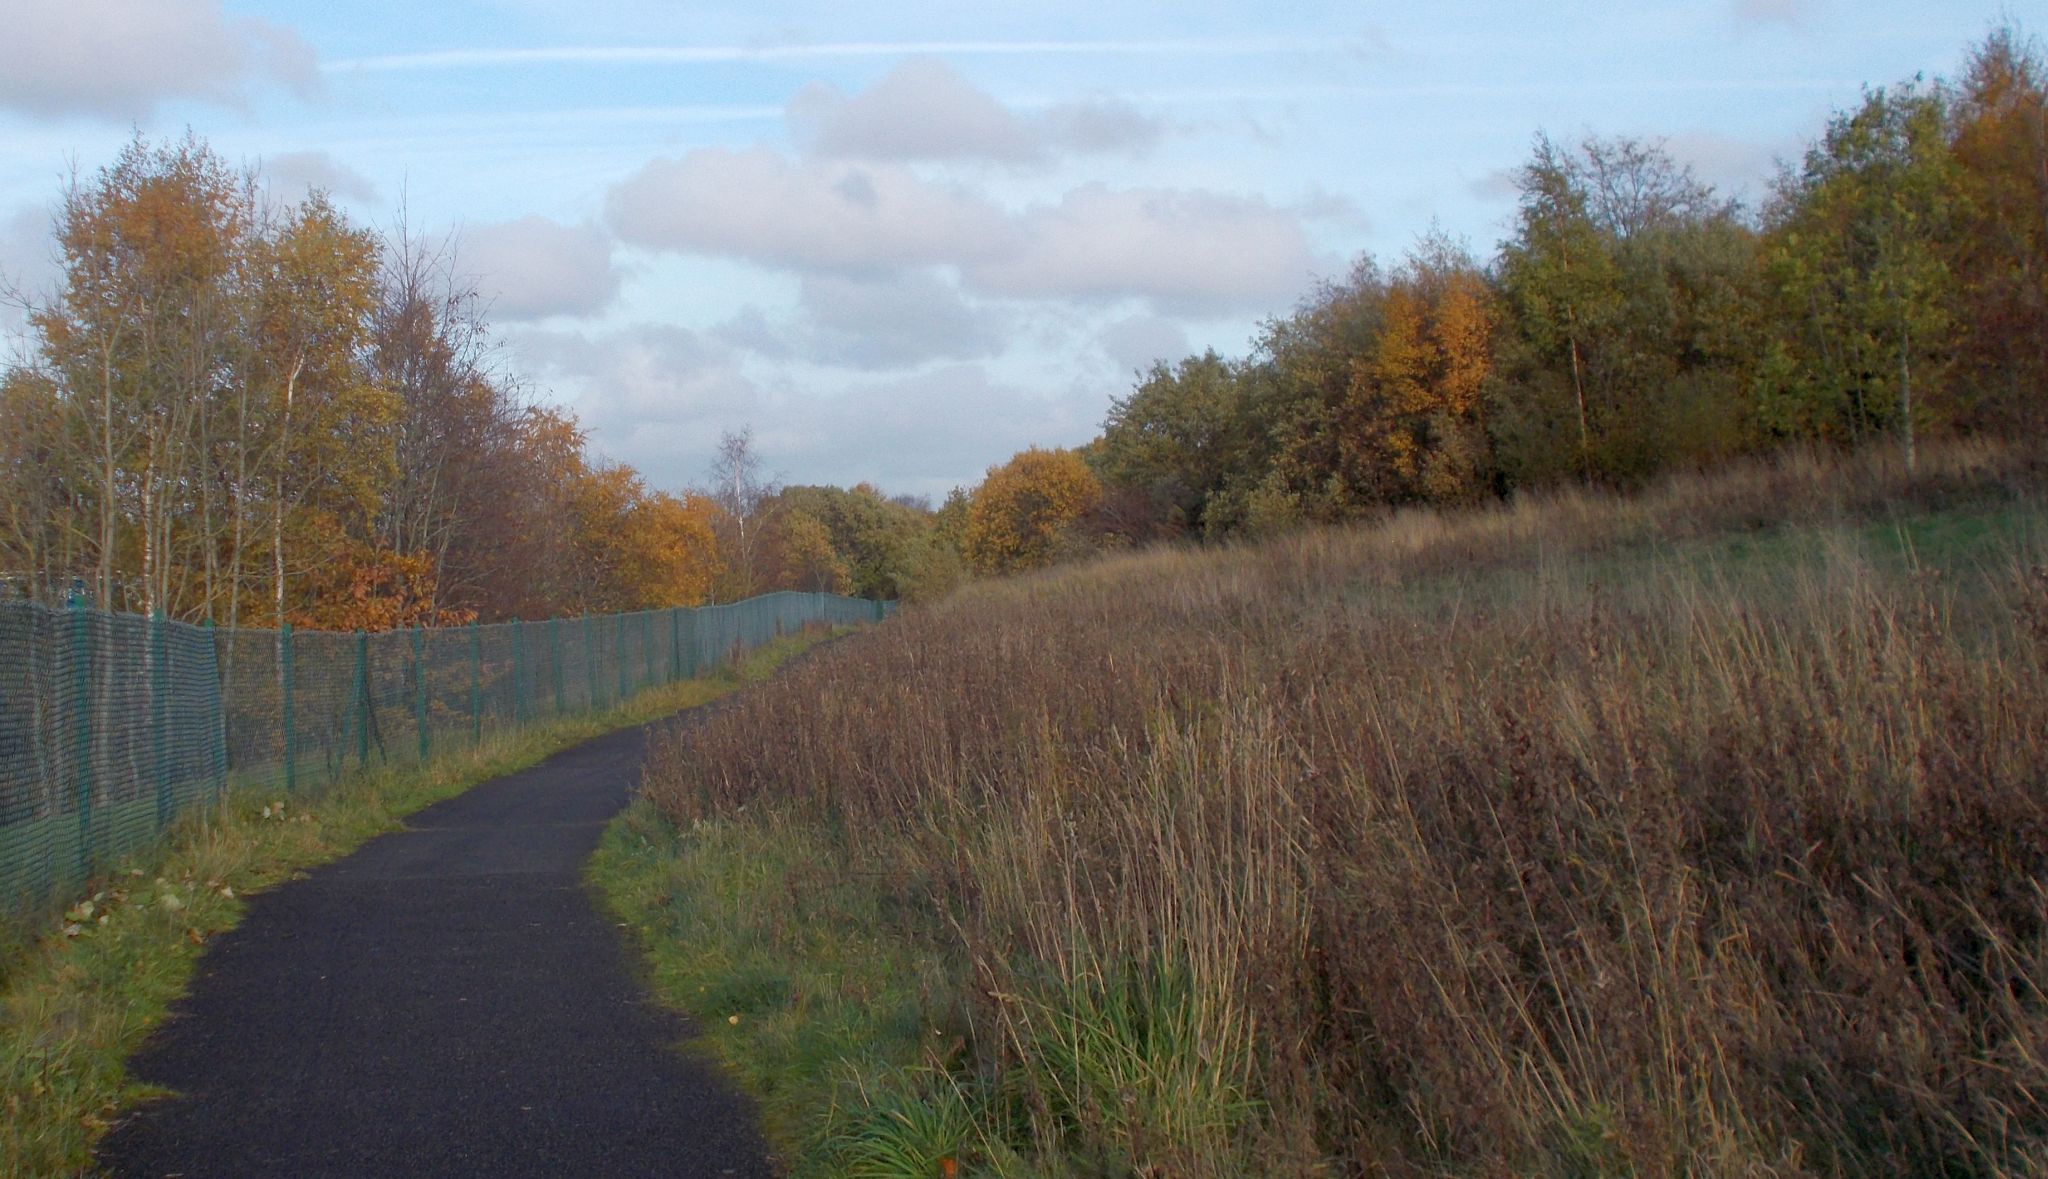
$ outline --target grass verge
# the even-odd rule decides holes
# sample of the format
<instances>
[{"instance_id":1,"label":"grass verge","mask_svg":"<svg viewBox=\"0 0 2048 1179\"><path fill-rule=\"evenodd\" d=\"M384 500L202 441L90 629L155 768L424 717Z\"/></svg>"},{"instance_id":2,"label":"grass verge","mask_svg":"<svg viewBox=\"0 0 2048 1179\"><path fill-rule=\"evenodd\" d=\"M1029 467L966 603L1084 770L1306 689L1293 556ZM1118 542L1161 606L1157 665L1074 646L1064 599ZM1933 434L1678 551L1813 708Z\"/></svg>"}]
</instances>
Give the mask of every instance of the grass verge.
<instances>
[{"instance_id":1,"label":"grass verge","mask_svg":"<svg viewBox=\"0 0 2048 1179\"><path fill-rule=\"evenodd\" d=\"M248 896L344 855L375 835L398 829L406 815L593 737L696 707L756 680L833 633L819 630L782 638L704 677L648 690L610 710L487 737L481 747L418 767L351 776L315 798L280 800L275 794L239 791L178 820L160 845L91 884L55 925L17 921L8 934L4 981L0 979L0 1175L89 1175L91 1147L123 1106L152 1093L127 1078L123 1063L184 990L206 941L238 924Z\"/></svg>"}]
</instances>

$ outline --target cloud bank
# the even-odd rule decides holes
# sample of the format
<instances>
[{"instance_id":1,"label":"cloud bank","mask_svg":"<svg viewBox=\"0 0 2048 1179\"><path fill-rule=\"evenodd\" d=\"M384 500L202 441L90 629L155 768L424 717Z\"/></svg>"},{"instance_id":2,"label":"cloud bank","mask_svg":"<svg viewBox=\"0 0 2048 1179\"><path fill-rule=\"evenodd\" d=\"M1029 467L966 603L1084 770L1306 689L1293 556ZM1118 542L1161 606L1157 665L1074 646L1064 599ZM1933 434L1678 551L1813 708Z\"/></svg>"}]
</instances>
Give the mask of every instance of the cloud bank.
<instances>
[{"instance_id":1,"label":"cloud bank","mask_svg":"<svg viewBox=\"0 0 2048 1179\"><path fill-rule=\"evenodd\" d=\"M111 121L142 120L164 101L185 98L238 106L252 85L272 82L306 94L317 87L318 75L312 49L286 28L260 19L227 17L218 0L0 0L0 107L40 117L88 116Z\"/></svg>"}]
</instances>

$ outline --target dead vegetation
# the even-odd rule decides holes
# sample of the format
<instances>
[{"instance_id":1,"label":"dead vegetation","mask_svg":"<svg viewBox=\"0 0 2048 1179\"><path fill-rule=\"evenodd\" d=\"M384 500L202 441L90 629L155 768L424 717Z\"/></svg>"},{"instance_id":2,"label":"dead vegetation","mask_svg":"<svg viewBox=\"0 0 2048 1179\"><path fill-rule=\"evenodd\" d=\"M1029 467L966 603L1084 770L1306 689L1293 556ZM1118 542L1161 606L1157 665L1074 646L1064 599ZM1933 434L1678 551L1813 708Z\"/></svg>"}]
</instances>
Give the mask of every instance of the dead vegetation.
<instances>
[{"instance_id":1,"label":"dead vegetation","mask_svg":"<svg viewBox=\"0 0 2048 1179\"><path fill-rule=\"evenodd\" d=\"M956 982L926 1024L962 1030L909 1098L970 1111L956 1151L968 1166L1081 1174L2024 1175L2048 1170L2048 562L2035 460L1977 447L1931 456L1911 478L1879 458L1793 457L1678 481L1631 500L1578 491L1455 516L1419 513L1227 551L1160 551L974 590L826 651L706 722L657 741L647 790L679 827L720 816L836 849L816 878L868 882L893 930L932 943Z\"/></svg>"}]
</instances>

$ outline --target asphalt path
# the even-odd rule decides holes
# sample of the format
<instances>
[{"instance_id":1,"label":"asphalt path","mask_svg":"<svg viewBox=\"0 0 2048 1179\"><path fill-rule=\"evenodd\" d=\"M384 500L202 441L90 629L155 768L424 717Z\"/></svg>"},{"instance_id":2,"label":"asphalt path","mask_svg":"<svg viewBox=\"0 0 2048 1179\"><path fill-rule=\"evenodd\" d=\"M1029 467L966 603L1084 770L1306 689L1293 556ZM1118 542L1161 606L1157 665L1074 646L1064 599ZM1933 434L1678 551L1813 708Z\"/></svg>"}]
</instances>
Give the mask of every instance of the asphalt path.
<instances>
[{"instance_id":1,"label":"asphalt path","mask_svg":"<svg viewBox=\"0 0 2048 1179\"><path fill-rule=\"evenodd\" d=\"M142 1177L331 1176L765 1176L773 1174L751 1105L709 1065L679 1048L688 1026L650 1000L627 944L582 885L581 868L638 779L646 731L635 728L599 738L410 816L406 830L377 838L343 859L252 899L243 924L210 943L190 991L130 1064L133 1075L179 1095L139 1107L105 1138L96 1159L111 1174Z\"/></svg>"}]
</instances>

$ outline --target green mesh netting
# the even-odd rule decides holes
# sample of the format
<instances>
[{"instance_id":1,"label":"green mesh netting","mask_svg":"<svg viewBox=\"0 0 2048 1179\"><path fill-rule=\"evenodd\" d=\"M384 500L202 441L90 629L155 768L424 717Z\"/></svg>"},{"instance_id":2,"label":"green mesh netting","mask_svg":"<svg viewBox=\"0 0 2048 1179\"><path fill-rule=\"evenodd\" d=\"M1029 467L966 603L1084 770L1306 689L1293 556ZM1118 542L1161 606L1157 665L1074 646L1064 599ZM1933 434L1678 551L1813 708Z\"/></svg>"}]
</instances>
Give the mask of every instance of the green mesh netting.
<instances>
[{"instance_id":1,"label":"green mesh netting","mask_svg":"<svg viewBox=\"0 0 2048 1179\"><path fill-rule=\"evenodd\" d=\"M211 628L79 608L55 610L24 602L0 602L0 889L19 908L43 903L150 842L182 810L233 787L302 795L362 768L427 761L443 750L470 748L489 734L556 717L609 707L646 688L686 678L809 623L855 623L884 619L895 604L816 593L778 592L727 605L482 626L413 629L372 634Z\"/></svg>"}]
</instances>

